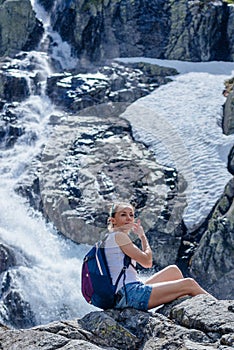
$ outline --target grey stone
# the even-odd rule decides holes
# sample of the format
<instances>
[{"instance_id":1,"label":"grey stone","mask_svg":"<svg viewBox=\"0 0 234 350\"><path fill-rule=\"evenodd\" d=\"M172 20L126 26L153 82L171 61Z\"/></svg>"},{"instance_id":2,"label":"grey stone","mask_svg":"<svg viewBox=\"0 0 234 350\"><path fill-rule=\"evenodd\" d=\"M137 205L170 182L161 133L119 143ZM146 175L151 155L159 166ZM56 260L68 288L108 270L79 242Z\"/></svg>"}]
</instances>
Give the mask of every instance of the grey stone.
<instances>
[{"instance_id":1,"label":"grey stone","mask_svg":"<svg viewBox=\"0 0 234 350\"><path fill-rule=\"evenodd\" d=\"M79 349L105 349L109 350L124 349L139 349L143 350L154 349L164 350L168 349L203 350L210 350L214 349L231 350L234 344L234 325L233 300L216 300L208 295L201 295L187 299L179 299L175 302L167 304L166 307L168 317L161 314L165 311L165 307L146 312L140 311L133 309L98 311L86 315L81 319L56 322L28 329L20 330L12 330L0 324L0 341L2 350L14 350L18 349L33 350L53 350L60 349L64 350Z\"/></svg>"},{"instance_id":2,"label":"grey stone","mask_svg":"<svg viewBox=\"0 0 234 350\"><path fill-rule=\"evenodd\" d=\"M234 133L234 91L233 91L229 93L229 94L224 105L223 116L223 130L224 134L229 135Z\"/></svg>"},{"instance_id":3,"label":"grey stone","mask_svg":"<svg viewBox=\"0 0 234 350\"><path fill-rule=\"evenodd\" d=\"M33 12L30 0L21 0L19 5L18 1L11 1L7 0L0 3L0 56L12 56L22 50L35 48L38 43L42 33L43 32L41 24L36 20L35 13Z\"/></svg>"},{"instance_id":4,"label":"grey stone","mask_svg":"<svg viewBox=\"0 0 234 350\"><path fill-rule=\"evenodd\" d=\"M173 170L162 166L156 163L153 154L143 145L134 141L131 135L131 128L127 121L121 118L78 115L69 115L63 123L57 126L54 133L44 150L41 162L42 166L40 177L40 190L43 202L43 209L46 216L54 223L58 230L71 239L79 243L93 243L107 232L107 212L111 202L117 200L129 200L135 202L138 214L153 246L155 264L161 267L165 266L166 262L174 263L180 244L182 215L186 202L183 190L186 186L179 186L182 181ZM163 208L170 220L163 220L160 216ZM172 192L170 187L172 183L175 188Z\"/></svg>"}]
</instances>

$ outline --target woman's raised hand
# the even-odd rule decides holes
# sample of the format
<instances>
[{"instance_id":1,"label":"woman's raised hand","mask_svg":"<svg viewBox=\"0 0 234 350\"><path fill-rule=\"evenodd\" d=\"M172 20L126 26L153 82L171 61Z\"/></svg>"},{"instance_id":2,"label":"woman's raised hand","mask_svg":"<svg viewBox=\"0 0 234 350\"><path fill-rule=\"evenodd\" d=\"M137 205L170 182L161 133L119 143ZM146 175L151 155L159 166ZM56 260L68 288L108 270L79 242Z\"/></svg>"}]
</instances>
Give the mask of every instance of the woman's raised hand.
<instances>
[{"instance_id":1,"label":"woman's raised hand","mask_svg":"<svg viewBox=\"0 0 234 350\"><path fill-rule=\"evenodd\" d=\"M140 238L145 235L143 227L141 226L141 222L139 218L136 223L133 224L133 228L132 229L133 233L134 233Z\"/></svg>"}]
</instances>

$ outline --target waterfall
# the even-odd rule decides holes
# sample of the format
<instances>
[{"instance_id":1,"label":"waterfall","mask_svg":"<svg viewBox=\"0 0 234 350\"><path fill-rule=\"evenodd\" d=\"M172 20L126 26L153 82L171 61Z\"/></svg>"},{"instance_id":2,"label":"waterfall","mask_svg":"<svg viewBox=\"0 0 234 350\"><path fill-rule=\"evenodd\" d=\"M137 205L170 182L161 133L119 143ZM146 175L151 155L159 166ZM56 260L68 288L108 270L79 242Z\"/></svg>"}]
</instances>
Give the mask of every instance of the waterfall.
<instances>
[{"instance_id":1,"label":"waterfall","mask_svg":"<svg viewBox=\"0 0 234 350\"><path fill-rule=\"evenodd\" d=\"M62 40L60 35L52 29L51 22L50 14L35 0L31 0L32 7L36 13L37 18L43 23L44 30L44 34L39 46L39 51L50 51L50 58L55 60L58 63L62 70L67 70L75 68L77 64L77 58L72 57L70 45ZM57 8L56 1L53 7Z\"/></svg>"},{"instance_id":2,"label":"waterfall","mask_svg":"<svg viewBox=\"0 0 234 350\"><path fill-rule=\"evenodd\" d=\"M81 296L80 287L80 275L81 259L88 247L78 245L59 235L53 227L47 223L41 215L33 210L25 200L16 194L14 189L16 185L25 175L28 168L45 145L52 130L48 123L52 114L57 113L45 93L46 80L48 76L52 72L49 55L42 48L44 44L43 41L37 51L32 51L26 55L25 60L33 60L35 68L33 74L40 74L41 88L39 93L34 91L28 79L31 94L29 98L16 106L14 110L24 127L25 131L12 148L1 149L0 164L0 204L2 209L0 213L0 238L2 242L14 248L17 264L2 276L2 280L9 278L11 285L11 289L18 292L23 300L28 303L35 316L35 324L45 324L54 320L79 317L88 312L92 307L87 304ZM70 52L67 44L62 43L61 38L55 33L51 33L50 22L48 15L36 2L31 0L37 14L45 19L45 35L42 40L44 41L49 32L57 42L57 52L52 54L60 63L62 69L68 69L75 65L75 60L69 56ZM4 303L0 300L0 322L8 323ZM20 68L13 73L22 76L28 74ZM5 292L3 287L0 294L3 298ZM63 55L59 56L62 51Z\"/></svg>"}]
</instances>

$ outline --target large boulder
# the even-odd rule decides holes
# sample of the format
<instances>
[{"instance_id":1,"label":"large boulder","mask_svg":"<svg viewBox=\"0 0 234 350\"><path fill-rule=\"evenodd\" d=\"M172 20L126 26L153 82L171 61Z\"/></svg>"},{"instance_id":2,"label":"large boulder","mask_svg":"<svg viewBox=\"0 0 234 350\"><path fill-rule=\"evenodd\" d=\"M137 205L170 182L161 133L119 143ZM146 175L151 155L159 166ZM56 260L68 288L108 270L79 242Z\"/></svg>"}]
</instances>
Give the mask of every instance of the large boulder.
<instances>
[{"instance_id":1,"label":"large boulder","mask_svg":"<svg viewBox=\"0 0 234 350\"><path fill-rule=\"evenodd\" d=\"M64 350L72 349L83 350L87 349L94 350L102 349L117 350L117 349L130 350L138 349L147 350L151 349L160 350L173 349L196 350L229 350L233 349L234 341L234 305L232 300L223 300L217 301L210 297L201 295L190 299L181 299L167 305L167 306L152 312L144 312L133 309L100 311L96 311L86 315L82 319L74 320L66 320L39 326L25 330L13 330L0 325L0 341L2 350L17 349L29 350L33 348L35 350L57 349Z\"/></svg>"},{"instance_id":2,"label":"large boulder","mask_svg":"<svg viewBox=\"0 0 234 350\"><path fill-rule=\"evenodd\" d=\"M22 50L28 50L32 49L36 47L38 43L43 31L41 23L36 19L35 14L32 8L30 0L21 0L19 5L19 1L15 0L4 0L0 2L0 56L12 56L18 52Z\"/></svg>"},{"instance_id":3,"label":"large boulder","mask_svg":"<svg viewBox=\"0 0 234 350\"><path fill-rule=\"evenodd\" d=\"M234 226L224 220L219 222L212 222L212 225L210 224L208 229L203 236L197 249L192 259L190 272L195 278L215 295L221 298L234 299L234 257L233 253L234 245Z\"/></svg>"},{"instance_id":4,"label":"large boulder","mask_svg":"<svg viewBox=\"0 0 234 350\"><path fill-rule=\"evenodd\" d=\"M112 201L119 200L129 200L135 203L137 209L136 213L141 219L143 225L149 236L154 252L154 261L157 266L163 267L169 263L174 263L178 253L182 232L181 225L183 211L186 205L186 198L184 192L187 185L175 170L157 164L153 155L145 146L133 140L130 125L126 120L112 116L108 106L101 105L91 110L83 111L83 115L71 115L62 119L61 124L56 126L50 140L44 150L41 161L40 182L40 190L43 203L44 214L54 223L58 230L71 239L79 243L95 243L107 230L107 212Z\"/></svg>"}]
</instances>

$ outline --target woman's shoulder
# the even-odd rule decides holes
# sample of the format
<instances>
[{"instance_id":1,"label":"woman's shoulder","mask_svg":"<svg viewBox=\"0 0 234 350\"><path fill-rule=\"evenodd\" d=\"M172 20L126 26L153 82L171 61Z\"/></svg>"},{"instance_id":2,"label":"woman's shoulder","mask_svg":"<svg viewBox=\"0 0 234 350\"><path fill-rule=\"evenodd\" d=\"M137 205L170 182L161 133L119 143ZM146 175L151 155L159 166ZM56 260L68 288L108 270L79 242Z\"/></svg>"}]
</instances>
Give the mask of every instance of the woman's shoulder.
<instances>
[{"instance_id":1,"label":"woman's shoulder","mask_svg":"<svg viewBox=\"0 0 234 350\"><path fill-rule=\"evenodd\" d=\"M120 232L116 232L115 236L115 240L116 242L120 247L127 244L132 243L131 239L129 237L126 233Z\"/></svg>"}]
</instances>

